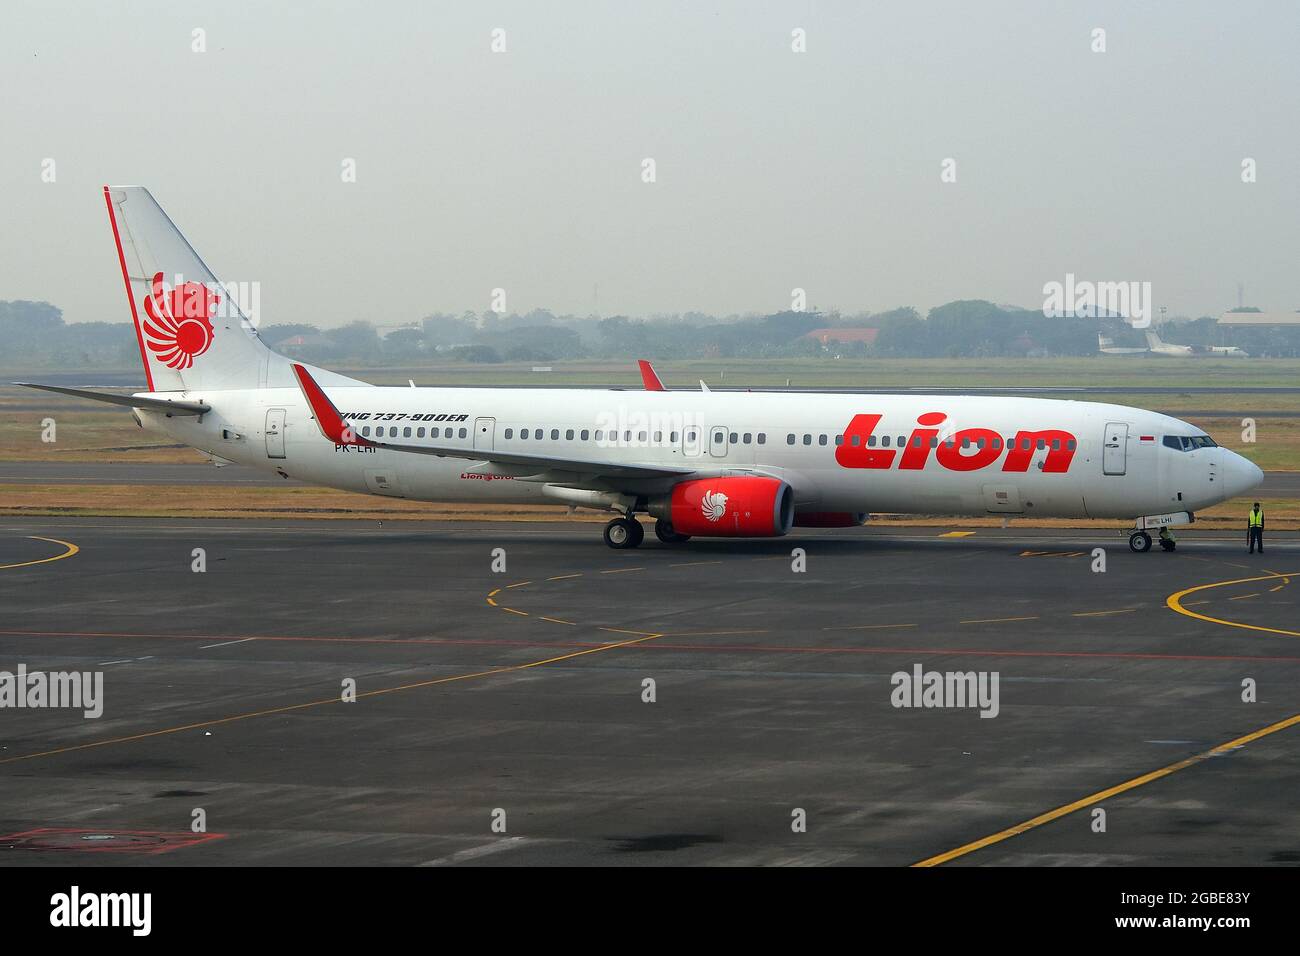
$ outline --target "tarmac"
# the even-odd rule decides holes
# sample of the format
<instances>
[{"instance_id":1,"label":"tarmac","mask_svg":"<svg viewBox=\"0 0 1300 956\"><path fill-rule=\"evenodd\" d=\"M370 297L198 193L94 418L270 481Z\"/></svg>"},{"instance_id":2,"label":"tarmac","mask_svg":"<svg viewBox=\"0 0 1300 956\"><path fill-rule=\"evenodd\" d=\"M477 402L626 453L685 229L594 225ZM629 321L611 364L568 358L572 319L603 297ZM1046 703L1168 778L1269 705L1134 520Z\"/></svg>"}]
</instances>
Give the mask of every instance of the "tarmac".
<instances>
[{"instance_id":1,"label":"tarmac","mask_svg":"<svg viewBox=\"0 0 1300 956\"><path fill-rule=\"evenodd\" d=\"M1181 529L1176 553L1132 554L1120 532L886 527L804 532L773 540L706 541L609 551L592 524L13 518L0 522L0 671L102 673L102 717L73 708L0 708L0 865L636 865L1263 865L1300 863L1300 535L1271 533L1265 555L1247 555L1243 536L1210 529ZM918 669L982 680L992 706L902 692Z\"/></svg>"}]
</instances>

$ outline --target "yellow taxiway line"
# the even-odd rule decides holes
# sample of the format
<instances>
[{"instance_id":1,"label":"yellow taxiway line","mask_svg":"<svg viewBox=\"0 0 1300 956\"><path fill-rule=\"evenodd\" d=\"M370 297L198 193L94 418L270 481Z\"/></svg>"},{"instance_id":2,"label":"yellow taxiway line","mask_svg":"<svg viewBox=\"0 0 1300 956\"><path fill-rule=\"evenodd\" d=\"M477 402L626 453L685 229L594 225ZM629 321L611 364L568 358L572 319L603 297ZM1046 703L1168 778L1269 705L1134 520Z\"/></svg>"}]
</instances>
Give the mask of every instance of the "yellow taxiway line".
<instances>
[{"instance_id":1,"label":"yellow taxiway line","mask_svg":"<svg viewBox=\"0 0 1300 956\"><path fill-rule=\"evenodd\" d=\"M13 569L57 561L74 556L81 550L77 545L62 540L38 536L27 536L32 540L44 541L60 545L66 549L63 553L50 557L4 565L0 565L0 570Z\"/></svg>"}]
</instances>

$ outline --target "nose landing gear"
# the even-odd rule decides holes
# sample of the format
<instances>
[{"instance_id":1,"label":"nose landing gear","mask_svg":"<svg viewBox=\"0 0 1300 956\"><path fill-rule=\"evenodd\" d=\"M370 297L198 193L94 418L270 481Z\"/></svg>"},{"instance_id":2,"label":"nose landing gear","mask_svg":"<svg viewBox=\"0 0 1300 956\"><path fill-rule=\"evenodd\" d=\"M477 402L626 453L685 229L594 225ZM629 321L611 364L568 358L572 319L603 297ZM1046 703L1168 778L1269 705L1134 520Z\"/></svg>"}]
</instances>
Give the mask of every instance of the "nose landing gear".
<instances>
[{"instance_id":1,"label":"nose landing gear","mask_svg":"<svg viewBox=\"0 0 1300 956\"><path fill-rule=\"evenodd\" d=\"M1131 550L1137 553L1144 553L1150 550L1152 543L1152 538L1146 531L1140 530L1132 532L1129 537L1129 546Z\"/></svg>"}]
</instances>

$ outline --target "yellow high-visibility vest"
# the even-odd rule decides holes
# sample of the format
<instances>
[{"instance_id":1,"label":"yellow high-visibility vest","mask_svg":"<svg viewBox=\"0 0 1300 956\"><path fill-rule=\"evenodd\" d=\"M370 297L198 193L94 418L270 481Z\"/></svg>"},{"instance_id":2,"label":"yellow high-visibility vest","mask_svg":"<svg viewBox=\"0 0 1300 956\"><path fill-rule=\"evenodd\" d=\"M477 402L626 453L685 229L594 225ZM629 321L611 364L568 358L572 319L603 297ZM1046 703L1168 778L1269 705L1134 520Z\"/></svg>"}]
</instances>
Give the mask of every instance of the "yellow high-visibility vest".
<instances>
[{"instance_id":1,"label":"yellow high-visibility vest","mask_svg":"<svg viewBox=\"0 0 1300 956\"><path fill-rule=\"evenodd\" d=\"M1248 514L1248 519L1249 527L1263 527L1263 522L1264 514L1262 509L1257 511L1252 509Z\"/></svg>"}]
</instances>

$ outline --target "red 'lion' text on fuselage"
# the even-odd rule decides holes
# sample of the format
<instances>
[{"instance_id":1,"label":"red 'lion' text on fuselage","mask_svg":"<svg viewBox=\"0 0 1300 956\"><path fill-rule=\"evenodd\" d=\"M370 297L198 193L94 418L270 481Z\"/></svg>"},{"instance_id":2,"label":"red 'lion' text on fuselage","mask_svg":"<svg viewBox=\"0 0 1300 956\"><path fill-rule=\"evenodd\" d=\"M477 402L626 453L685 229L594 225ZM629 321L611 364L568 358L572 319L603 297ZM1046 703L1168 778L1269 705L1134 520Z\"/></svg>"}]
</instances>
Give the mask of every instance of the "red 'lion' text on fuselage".
<instances>
[{"instance_id":1,"label":"red 'lion' text on fuselage","mask_svg":"<svg viewBox=\"0 0 1300 956\"><path fill-rule=\"evenodd\" d=\"M882 416L878 414L859 414L854 416L844 434L844 442L836 448L835 458L840 467L857 469L890 469L898 457L898 470L920 470L924 468L933 449L937 463L949 470L963 472L978 470L990 466L1003 456L1003 438L999 432L989 428L973 427L957 431L942 441L937 440L940 425L948 418L944 412L930 412L920 416L904 447L900 449L876 447L868 443ZM1047 450L1041 470L1048 473L1067 473L1077 448L1076 435L1060 429L1041 429L1036 431L1019 430L1014 437L1006 439L1006 456L1001 468L1002 472L1027 472L1036 450Z\"/></svg>"}]
</instances>

